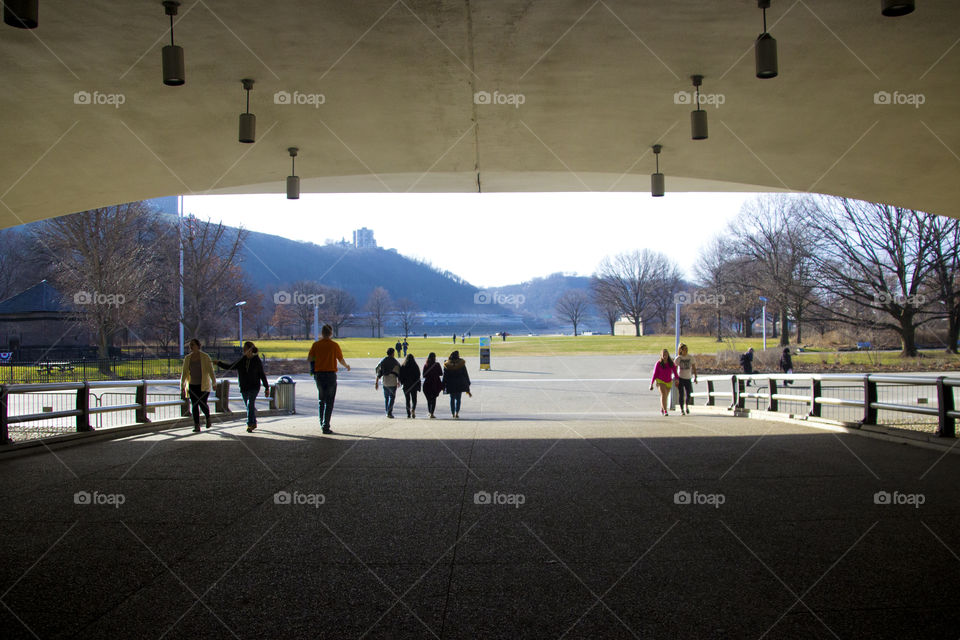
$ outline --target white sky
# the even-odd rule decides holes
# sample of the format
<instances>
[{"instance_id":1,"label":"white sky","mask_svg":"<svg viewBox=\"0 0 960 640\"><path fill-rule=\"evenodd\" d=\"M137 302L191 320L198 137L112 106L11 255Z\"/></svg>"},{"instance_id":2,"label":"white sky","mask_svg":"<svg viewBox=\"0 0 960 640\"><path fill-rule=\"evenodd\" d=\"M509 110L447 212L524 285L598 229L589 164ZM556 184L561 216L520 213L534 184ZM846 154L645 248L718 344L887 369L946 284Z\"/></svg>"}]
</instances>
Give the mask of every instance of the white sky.
<instances>
[{"instance_id":1,"label":"white sky","mask_svg":"<svg viewBox=\"0 0 960 640\"><path fill-rule=\"evenodd\" d=\"M427 259L437 268L448 270L481 288L513 284L559 272L591 275L602 258L608 255L635 249L649 248L667 252L690 278L700 247L727 227L745 202L758 194L730 193L668 193L664 198L652 198L649 193L591 193L302 194L300 200L288 201L284 194L185 196L184 212L252 230L323 244L327 239L352 241L352 231L365 226L373 230L379 247L394 248L404 256Z\"/></svg>"}]
</instances>

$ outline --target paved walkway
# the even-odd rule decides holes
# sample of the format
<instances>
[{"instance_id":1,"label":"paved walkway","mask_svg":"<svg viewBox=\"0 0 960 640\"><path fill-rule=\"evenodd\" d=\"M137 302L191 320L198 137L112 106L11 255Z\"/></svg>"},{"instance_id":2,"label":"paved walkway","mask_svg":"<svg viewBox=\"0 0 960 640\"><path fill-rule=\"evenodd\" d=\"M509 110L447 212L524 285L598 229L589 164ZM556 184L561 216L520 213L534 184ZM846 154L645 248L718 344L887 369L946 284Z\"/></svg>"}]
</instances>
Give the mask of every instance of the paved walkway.
<instances>
[{"instance_id":1,"label":"paved walkway","mask_svg":"<svg viewBox=\"0 0 960 640\"><path fill-rule=\"evenodd\" d=\"M647 390L650 358L579 357L495 360L498 372L475 372L474 399L465 398L461 420L428 420L422 404L415 420L382 418L381 397L372 389L372 362L355 362L354 372L341 377L333 436L320 435L310 380L298 384L299 416L263 419L257 433L247 434L240 423L226 423L196 436L184 429L63 449L0 463L4 499L0 519L0 625L4 638L804 638L956 638L960 633L957 593L960 586L960 464L957 456L799 426L709 415L659 417L655 396Z\"/></svg>"}]
</instances>

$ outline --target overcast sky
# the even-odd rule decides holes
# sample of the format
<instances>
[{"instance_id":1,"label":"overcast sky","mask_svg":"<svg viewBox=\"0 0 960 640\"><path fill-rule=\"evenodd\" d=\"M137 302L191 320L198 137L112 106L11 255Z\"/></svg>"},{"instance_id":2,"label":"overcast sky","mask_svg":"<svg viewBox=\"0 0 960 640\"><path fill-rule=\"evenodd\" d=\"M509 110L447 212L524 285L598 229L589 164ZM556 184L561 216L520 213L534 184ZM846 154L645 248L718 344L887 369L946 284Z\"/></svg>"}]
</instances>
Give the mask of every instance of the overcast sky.
<instances>
[{"instance_id":1,"label":"overcast sky","mask_svg":"<svg viewBox=\"0 0 960 640\"><path fill-rule=\"evenodd\" d=\"M668 253L690 277L700 247L716 234L723 231L740 210L742 204L756 195L737 193L668 193L664 198L652 198L649 193L590 193L303 194L299 200L287 201L284 194L185 196L184 212L252 230L323 244L327 239L352 241L352 230L363 227L373 229L378 246L397 249L402 255L429 260L436 267L453 272L481 288L513 284L557 272L591 275L604 255L648 247Z\"/></svg>"}]
</instances>

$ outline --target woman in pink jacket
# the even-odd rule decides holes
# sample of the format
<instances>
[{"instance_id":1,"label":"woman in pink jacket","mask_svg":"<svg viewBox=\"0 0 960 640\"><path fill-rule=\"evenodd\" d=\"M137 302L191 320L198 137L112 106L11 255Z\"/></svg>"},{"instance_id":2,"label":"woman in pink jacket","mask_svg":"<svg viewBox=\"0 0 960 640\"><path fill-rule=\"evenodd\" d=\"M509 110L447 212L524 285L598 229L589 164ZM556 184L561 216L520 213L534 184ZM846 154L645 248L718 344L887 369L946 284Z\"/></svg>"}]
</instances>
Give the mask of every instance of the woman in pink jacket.
<instances>
[{"instance_id":1,"label":"woman in pink jacket","mask_svg":"<svg viewBox=\"0 0 960 640\"><path fill-rule=\"evenodd\" d=\"M656 383L661 396L661 414L664 416L668 415L667 407L669 394L675 378L679 378L677 368L667 349L663 349L660 360L656 363L653 374L650 386L651 391Z\"/></svg>"}]
</instances>

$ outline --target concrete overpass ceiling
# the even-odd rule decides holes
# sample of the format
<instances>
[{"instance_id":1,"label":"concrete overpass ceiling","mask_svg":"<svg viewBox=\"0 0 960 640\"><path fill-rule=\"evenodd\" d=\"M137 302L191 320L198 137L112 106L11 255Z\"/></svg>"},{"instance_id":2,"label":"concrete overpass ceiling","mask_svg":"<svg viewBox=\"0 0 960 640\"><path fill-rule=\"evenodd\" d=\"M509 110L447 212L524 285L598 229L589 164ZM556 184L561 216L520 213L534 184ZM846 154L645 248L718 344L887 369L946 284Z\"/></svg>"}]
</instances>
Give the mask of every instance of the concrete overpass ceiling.
<instances>
[{"instance_id":1,"label":"concrete overpass ceiling","mask_svg":"<svg viewBox=\"0 0 960 640\"><path fill-rule=\"evenodd\" d=\"M40 0L40 28L30 31L3 26L0 47L4 79L0 227L109 204L177 193L282 192L291 165L285 148L298 145L297 169L304 191L477 191L506 191L648 190L655 161L649 145L663 143L661 162L669 190L810 190L902 205L957 217L960 192L959 46L960 2L922 0L913 14L898 18L882 17L878 0L772 0L767 25L779 44L780 76L770 80L755 79L752 43L761 30L761 13L754 0L486 2L458 0L381 0L350 4L304 0L266 3L249 0L184 0L173 32L186 57L186 85L172 88L161 84L161 47L168 42L167 20L159 0L129 2ZM705 75L702 92L709 101L710 139L690 140L690 74ZM250 110L257 115L257 144L237 142L237 120L245 105L241 78L255 78ZM476 104L480 91L507 104ZM94 103L121 96L121 105Z\"/></svg>"}]
</instances>

